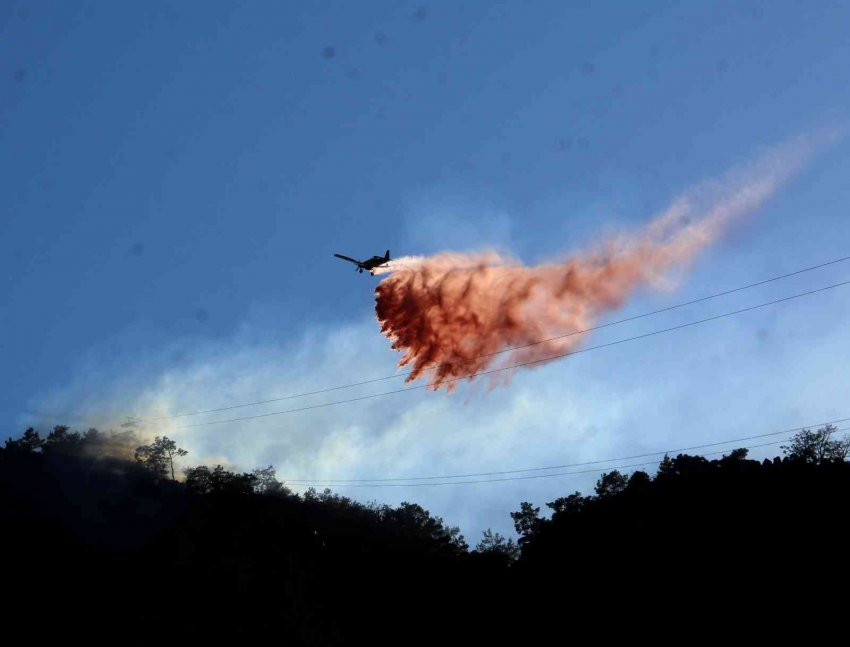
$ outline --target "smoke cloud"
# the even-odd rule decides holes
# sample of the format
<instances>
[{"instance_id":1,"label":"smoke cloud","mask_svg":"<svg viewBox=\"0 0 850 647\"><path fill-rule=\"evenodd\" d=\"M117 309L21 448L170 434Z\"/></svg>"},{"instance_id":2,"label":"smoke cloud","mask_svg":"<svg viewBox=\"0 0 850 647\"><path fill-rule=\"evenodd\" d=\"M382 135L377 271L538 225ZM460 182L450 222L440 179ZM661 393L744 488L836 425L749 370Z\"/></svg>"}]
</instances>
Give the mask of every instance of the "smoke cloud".
<instances>
[{"instance_id":1,"label":"smoke cloud","mask_svg":"<svg viewBox=\"0 0 850 647\"><path fill-rule=\"evenodd\" d=\"M483 371L530 362L543 366L548 358L576 350L588 335L576 335L542 343L544 339L590 328L603 315L622 306L638 288L670 289L672 271L685 272L703 249L717 242L732 226L762 206L790 176L801 169L819 145L838 137L833 131L812 137L800 137L767 151L745 168L734 170L718 180L706 182L684 193L642 230L621 233L561 261L531 267L492 251L469 253L442 253L429 257L404 257L375 272L390 274L377 285L375 311L382 332L392 341L392 348L403 354L398 366L410 366L407 382L427 377L429 389L452 391L463 377L472 380ZM492 378L494 382L509 376L510 370Z\"/></svg>"}]
</instances>

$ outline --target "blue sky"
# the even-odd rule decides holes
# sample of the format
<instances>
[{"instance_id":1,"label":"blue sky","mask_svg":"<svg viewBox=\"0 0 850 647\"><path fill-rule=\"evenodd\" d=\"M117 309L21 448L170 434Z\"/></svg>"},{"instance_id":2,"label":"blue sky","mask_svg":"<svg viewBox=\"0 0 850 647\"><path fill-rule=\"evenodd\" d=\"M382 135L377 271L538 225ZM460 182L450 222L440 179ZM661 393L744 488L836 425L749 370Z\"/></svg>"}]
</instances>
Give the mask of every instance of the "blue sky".
<instances>
[{"instance_id":1,"label":"blue sky","mask_svg":"<svg viewBox=\"0 0 850 647\"><path fill-rule=\"evenodd\" d=\"M847 120L850 5L840 2L601 2L590 4L547 2L169 2L6 2L0 6L0 416L10 434L71 419L108 426L156 401L175 414L392 374L396 358L373 321L373 279L355 273L332 253L366 257L392 248L394 255L499 247L531 264L580 249L606 232L639 227L686 188L746 162L776 142ZM507 389L472 395L406 394L314 412L197 429L184 439L197 459L223 460L245 469L271 462L296 477L401 476L529 467L640 452L765 432L840 417L848 369L839 362L848 343L846 295L840 290L649 341L592 353L516 377ZM848 255L848 143L842 142L823 151L736 233L703 256L675 295L639 294L618 317L685 300ZM367 490L368 498L417 500L474 536L484 527L510 529L508 514L524 499L540 503L593 484L590 477L399 491ZM592 337L596 344L848 279L850 268L838 266L729 299Z\"/></svg>"}]
</instances>

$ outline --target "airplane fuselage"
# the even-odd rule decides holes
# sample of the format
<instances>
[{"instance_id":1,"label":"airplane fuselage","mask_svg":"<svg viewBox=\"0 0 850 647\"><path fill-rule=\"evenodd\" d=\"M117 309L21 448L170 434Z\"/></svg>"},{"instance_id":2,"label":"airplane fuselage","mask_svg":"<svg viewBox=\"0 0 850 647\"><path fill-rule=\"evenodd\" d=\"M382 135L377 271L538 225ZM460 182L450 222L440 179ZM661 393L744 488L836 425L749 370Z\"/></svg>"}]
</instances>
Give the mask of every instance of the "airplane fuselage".
<instances>
[{"instance_id":1,"label":"airplane fuselage","mask_svg":"<svg viewBox=\"0 0 850 647\"><path fill-rule=\"evenodd\" d=\"M368 269L370 270L386 263L386 259L382 257L378 256L373 256L372 258L359 264L364 269Z\"/></svg>"},{"instance_id":2,"label":"airplane fuselage","mask_svg":"<svg viewBox=\"0 0 850 647\"><path fill-rule=\"evenodd\" d=\"M365 261L360 261L356 259L338 254L334 254L334 256L341 259L352 263L356 265L356 269L361 273L365 270L369 270L372 275L374 275L374 269L384 265L390 261L390 252L388 249L384 257L376 255Z\"/></svg>"}]
</instances>

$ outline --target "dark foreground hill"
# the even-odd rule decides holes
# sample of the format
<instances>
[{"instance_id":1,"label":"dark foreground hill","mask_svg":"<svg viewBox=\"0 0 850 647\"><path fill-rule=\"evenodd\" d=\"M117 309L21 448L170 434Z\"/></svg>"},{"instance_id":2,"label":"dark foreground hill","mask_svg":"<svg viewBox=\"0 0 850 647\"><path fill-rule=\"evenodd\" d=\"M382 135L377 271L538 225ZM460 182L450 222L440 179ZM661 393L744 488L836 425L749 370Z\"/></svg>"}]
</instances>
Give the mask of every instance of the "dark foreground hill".
<instances>
[{"instance_id":1,"label":"dark foreground hill","mask_svg":"<svg viewBox=\"0 0 850 647\"><path fill-rule=\"evenodd\" d=\"M832 428L801 432L785 450L785 458L761 462L748 460L744 449L717 460L685 455L664 459L654 477L644 472L602 474L593 495L572 494L548 503L550 518L541 518L540 509L525 501L512 515L520 538L518 544L489 532L472 551L461 534L416 504L363 504L327 491L295 495L279 484L271 467L245 474L203 467L186 470L184 481L173 481L170 459L181 451L167 438L139 448L133 434L72 433L60 426L43 439L31 429L0 451L0 508L4 636L24 630L32 640L108 640L126 643L269 640L288 645L397 644L530 644L601 636L633 626L722 613L730 618L772 607L814 604L827 623L838 620L829 609L846 601L846 536L850 474L846 441L833 440Z\"/></svg>"}]
</instances>

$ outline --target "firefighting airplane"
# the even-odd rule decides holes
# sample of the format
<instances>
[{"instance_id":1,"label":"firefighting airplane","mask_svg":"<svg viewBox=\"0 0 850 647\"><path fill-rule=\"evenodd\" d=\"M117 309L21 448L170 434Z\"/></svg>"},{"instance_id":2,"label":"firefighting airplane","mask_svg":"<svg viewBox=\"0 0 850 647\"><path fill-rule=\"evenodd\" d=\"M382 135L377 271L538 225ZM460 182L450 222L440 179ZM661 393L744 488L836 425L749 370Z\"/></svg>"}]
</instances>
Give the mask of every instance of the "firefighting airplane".
<instances>
[{"instance_id":1,"label":"firefighting airplane","mask_svg":"<svg viewBox=\"0 0 850 647\"><path fill-rule=\"evenodd\" d=\"M345 256L338 254L334 254L334 256L349 262L353 263L357 266L357 270L361 273L365 270L369 270L372 276L374 276L374 268L383 267L390 261L390 250L387 250L385 256L375 256L365 261L361 261Z\"/></svg>"}]
</instances>

